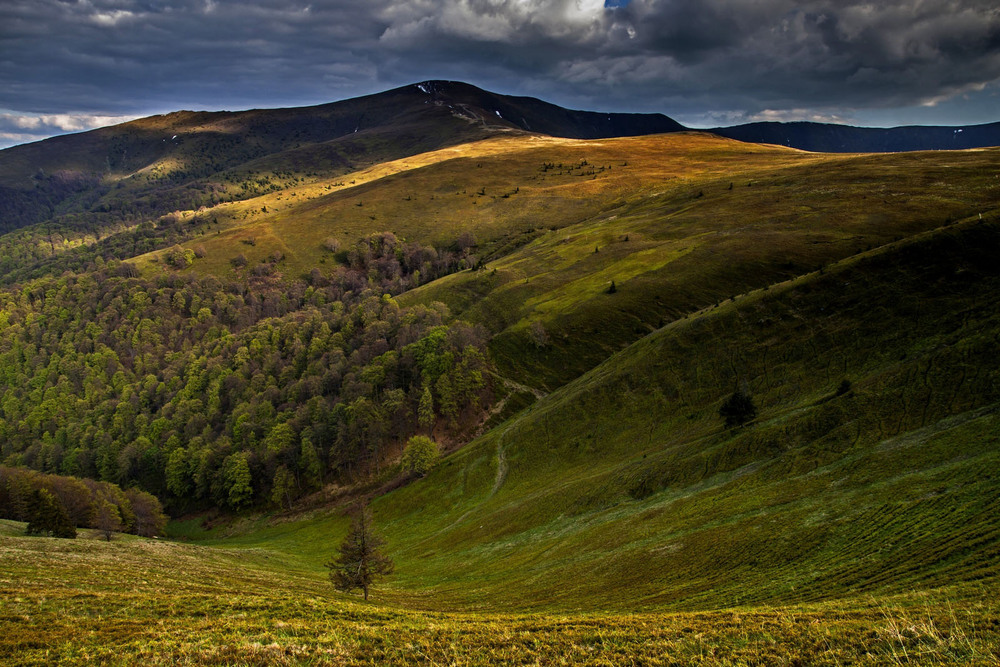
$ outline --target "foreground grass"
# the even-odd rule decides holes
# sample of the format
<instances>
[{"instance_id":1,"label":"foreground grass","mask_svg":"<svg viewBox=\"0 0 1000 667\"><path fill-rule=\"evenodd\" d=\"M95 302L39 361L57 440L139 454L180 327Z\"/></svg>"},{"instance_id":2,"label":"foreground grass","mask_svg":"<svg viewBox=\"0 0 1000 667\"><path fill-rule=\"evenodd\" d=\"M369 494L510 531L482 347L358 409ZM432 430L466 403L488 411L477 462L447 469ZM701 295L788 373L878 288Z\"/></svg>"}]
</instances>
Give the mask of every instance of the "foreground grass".
<instances>
[{"instance_id":1,"label":"foreground grass","mask_svg":"<svg viewBox=\"0 0 1000 667\"><path fill-rule=\"evenodd\" d=\"M487 664L650 665L695 664L996 664L1000 642L1000 608L980 590L958 589L880 599L858 599L834 605L740 608L698 613L654 614L533 614L427 613L360 601L333 592L320 573L300 571L266 549L227 549L136 539L113 541L9 537L20 527L6 521L0 541L0 658L6 664L339 664L350 665L419 664L476 665Z\"/></svg>"}]
</instances>

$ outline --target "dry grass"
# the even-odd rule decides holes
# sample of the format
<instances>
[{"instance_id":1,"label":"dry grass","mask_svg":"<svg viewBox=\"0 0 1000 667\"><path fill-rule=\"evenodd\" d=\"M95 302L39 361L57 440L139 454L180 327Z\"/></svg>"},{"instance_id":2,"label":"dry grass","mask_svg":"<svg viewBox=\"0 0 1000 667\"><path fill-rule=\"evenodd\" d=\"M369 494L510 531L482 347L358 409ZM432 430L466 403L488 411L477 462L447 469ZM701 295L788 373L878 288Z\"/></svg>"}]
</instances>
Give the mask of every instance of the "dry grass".
<instances>
[{"instance_id":1,"label":"dry grass","mask_svg":"<svg viewBox=\"0 0 1000 667\"><path fill-rule=\"evenodd\" d=\"M180 664L485 665L490 664L641 665L882 664L995 664L1000 618L994 603L959 593L934 599L918 596L814 606L742 608L700 613L658 614L580 614L425 613L367 603L334 593L319 573L308 575L284 568L272 551L209 548L140 540L112 542L3 537L0 541L4 567L0 572L0 660L9 665L90 664Z\"/></svg>"}]
</instances>

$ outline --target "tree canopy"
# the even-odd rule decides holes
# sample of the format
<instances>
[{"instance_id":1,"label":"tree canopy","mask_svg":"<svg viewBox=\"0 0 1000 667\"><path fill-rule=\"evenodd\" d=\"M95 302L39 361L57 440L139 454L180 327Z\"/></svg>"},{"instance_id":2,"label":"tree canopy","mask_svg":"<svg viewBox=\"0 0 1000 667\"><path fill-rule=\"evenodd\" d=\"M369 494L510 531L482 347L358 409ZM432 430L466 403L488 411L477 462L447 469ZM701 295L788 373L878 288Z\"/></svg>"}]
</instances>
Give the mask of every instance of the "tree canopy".
<instances>
[{"instance_id":1,"label":"tree canopy","mask_svg":"<svg viewBox=\"0 0 1000 667\"><path fill-rule=\"evenodd\" d=\"M487 331L458 321L447 324L449 310L441 303L402 309L391 297L414 283L458 268L458 256L406 243L387 233L370 236L349 249L346 263L307 278L287 280L279 274L280 257L275 257L262 272L241 274L230 283L169 272L154 279L143 278L112 261L85 273L42 277L20 288L0 289L0 463L104 481L153 493L179 509L212 505L237 510L282 498L284 505L328 481L379 470L391 444L433 427L438 420L455 430L474 420L489 401Z\"/></svg>"},{"instance_id":2,"label":"tree canopy","mask_svg":"<svg viewBox=\"0 0 1000 667\"><path fill-rule=\"evenodd\" d=\"M425 475L431 468L439 456L439 449L437 443L425 436L417 435L411 438L404 449L401 463L404 470L419 476Z\"/></svg>"},{"instance_id":3,"label":"tree canopy","mask_svg":"<svg viewBox=\"0 0 1000 667\"><path fill-rule=\"evenodd\" d=\"M54 534L54 526L62 526L61 514L65 513L68 526L104 529L108 525L112 531L122 530L149 538L162 534L167 520L160 502L153 495L135 488L123 490L115 484L66 476L44 474L24 468L13 468L0 465L0 518L29 522L29 534ZM113 514L119 519L117 524L109 517ZM60 528L69 537L70 530Z\"/></svg>"}]
</instances>

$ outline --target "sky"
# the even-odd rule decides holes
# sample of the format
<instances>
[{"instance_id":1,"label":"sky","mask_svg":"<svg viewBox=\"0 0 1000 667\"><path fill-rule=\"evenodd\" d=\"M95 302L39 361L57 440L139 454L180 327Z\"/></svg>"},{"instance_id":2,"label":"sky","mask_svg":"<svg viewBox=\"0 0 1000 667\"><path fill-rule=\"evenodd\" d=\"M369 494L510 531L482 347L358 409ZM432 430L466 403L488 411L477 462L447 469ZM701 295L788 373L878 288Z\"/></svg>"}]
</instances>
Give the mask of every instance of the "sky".
<instances>
[{"instance_id":1,"label":"sky","mask_svg":"<svg viewBox=\"0 0 1000 667\"><path fill-rule=\"evenodd\" d=\"M431 79L461 80L498 93L533 96L571 108L601 111L661 112L691 127L710 127L762 120L812 120L874 126L917 124L961 125L1000 121L1000 2L986 0L395 0L1 0L0 5L0 147L182 109L211 110L282 107L327 103Z\"/></svg>"}]
</instances>

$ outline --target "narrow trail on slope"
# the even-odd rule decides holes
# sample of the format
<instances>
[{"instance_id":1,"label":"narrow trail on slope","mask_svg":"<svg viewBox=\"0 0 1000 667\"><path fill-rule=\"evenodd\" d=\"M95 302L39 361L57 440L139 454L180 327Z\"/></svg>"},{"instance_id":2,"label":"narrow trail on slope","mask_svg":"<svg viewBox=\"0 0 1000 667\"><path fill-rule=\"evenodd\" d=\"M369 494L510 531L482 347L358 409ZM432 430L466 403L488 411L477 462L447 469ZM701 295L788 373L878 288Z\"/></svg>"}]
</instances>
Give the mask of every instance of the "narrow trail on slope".
<instances>
[{"instance_id":1,"label":"narrow trail on slope","mask_svg":"<svg viewBox=\"0 0 1000 667\"><path fill-rule=\"evenodd\" d=\"M511 392L491 410L488 418L481 425L480 430L484 430L489 418L498 413L504 408L511 397L516 393L530 393L539 401L548 395L540 390L517 382L492 371L492 376L499 381ZM507 435L513 424L508 424L498 436L496 453L497 459L497 469L493 486L487 499L492 497L499 491L506 479L508 470L504 445ZM476 437L482 434L477 432Z\"/></svg>"},{"instance_id":2,"label":"narrow trail on slope","mask_svg":"<svg viewBox=\"0 0 1000 667\"><path fill-rule=\"evenodd\" d=\"M510 390L515 391L530 393L535 396L536 399L540 400L548 394L540 390L517 382L494 372L490 372L491 375L502 383L506 387Z\"/></svg>"},{"instance_id":3,"label":"narrow trail on slope","mask_svg":"<svg viewBox=\"0 0 1000 667\"><path fill-rule=\"evenodd\" d=\"M507 472L507 465L504 448L502 441L498 441L497 448L497 468L494 483L490 493L490 497L494 496L506 480Z\"/></svg>"},{"instance_id":4,"label":"narrow trail on slope","mask_svg":"<svg viewBox=\"0 0 1000 667\"><path fill-rule=\"evenodd\" d=\"M506 407L509 401L515 393L531 393L538 401L548 395L537 389L521 384L495 373L490 372L490 375L500 382L508 389L510 393L491 407L484 416L481 423L472 434L470 440L474 440L484 434L491 419L502 412Z\"/></svg>"},{"instance_id":5,"label":"narrow trail on slope","mask_svg":"<svg viewBox=\"0 0 1000 667\"><path fill-rule=\"evenodd\" d=\"M464 522L482 505L496 495L505 482L508 474L508 467L505 452L505 444L510 430L514 427L514 423L507 423L497 435L496 454L496 472L493 485L488 495L475 505L447 525L438 530L435 534L441 534ZM496 374L492 374L507 387L514 390L528 392L539 398L543 398L547 394L515 382ZM502 410L510 396L508 395L493 408L474 437L479 437L489 418Z\"/></svg>"}]
</instances>

